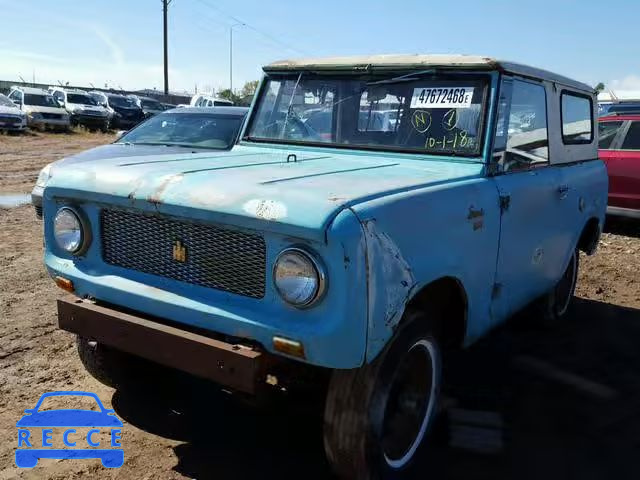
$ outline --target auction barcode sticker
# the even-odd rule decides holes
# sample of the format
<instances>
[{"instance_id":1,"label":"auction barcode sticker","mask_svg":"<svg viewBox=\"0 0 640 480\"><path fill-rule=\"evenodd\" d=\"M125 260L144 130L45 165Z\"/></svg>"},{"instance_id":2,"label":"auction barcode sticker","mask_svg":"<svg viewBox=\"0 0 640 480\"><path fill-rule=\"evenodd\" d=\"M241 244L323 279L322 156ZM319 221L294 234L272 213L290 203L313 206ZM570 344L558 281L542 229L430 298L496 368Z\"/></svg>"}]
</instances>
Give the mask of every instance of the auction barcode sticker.
<instances>
[{"instance_id":1,"label":"auction barcode sticker","mask_svg":"<svg viewBox=\"0 0 640 480\"><path fill-rule=\"evenodd\" d=\"M430 88L414 88L413 95L411 101L410 108L469 108L471 105L474 91L474 87L432 87Z\"/></svg>"}]
</instances>

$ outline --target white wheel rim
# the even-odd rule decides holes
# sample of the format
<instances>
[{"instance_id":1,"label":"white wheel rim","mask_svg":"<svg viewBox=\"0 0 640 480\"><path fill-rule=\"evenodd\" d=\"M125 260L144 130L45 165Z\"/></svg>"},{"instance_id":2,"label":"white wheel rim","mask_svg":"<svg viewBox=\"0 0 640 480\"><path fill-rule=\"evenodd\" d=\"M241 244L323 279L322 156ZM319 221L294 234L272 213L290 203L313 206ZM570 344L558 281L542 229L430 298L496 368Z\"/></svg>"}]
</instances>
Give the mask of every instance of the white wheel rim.
<instances>
[{"instance_id":1,"label":"white wheel rim","mask_svg":"<svg viewBox=\"0 0 640 480\"><path fill-rule=\"evenodd\" d=\"M434 410L435 406L436 389L438 381L437 374L437 356L435 348L433 344L427 340L421 339L412 345L407 353L412 351L415 348L420 348L427 352L430 360L432 381L430 387L428 404L417 435L410 447L402 457L398 459L391 459L384 451L384 457L388 466L395 469L403 468L413 457L416 451L420 445L426 433L428 425Z\"/></svg>"}]
</instances>

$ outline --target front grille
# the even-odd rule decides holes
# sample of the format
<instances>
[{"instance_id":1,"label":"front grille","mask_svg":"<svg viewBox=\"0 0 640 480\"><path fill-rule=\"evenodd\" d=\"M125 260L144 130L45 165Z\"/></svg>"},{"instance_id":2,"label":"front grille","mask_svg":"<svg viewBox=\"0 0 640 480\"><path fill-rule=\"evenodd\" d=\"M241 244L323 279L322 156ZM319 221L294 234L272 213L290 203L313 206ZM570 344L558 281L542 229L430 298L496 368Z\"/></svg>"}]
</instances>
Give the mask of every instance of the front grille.
<instances>
[{"instance_id":1,"label":"front grille","mask_svg":"<svg viewBox=\"0 0 640 480\"><path fill-rule=\"evenodd\" d=\"M21 121L20 117L14 116L6 116L0 115L0 122L8 124L16 124L21 122Z\"/></svg>"},{"instance_id":2,"label":"front grille","mask_svg":"<svg viewBox=\"0 0 640 480\"><path fill-rule=\"evenodd\" d=\"M162 216L153 216L121 210L106 209L101 212L102 254L105 262L112 265L169 278L188 283L217 289L254 298L263 298L265 286L266 250L263 236L245 233L215 226L189 222ZM178 249L184 248L186 252L184 263L173 258L178 241Z\"/></svg>"},{"instance_id":3,"label":"front grille","mask_svg":"<svg viewBox=\"0 0 640 480\"><path fill-rule=\"evenodd\" d=\"M101 115L101 112L92 110L86 110L83 112L87 115L93 115L97 116Z\"/></svg>"},{"instance_id":4,"label":"front grille","mask_svg":"<svg viewBox=\"0 0 640 480\"><path fill-rule=\"evenodd\" d=\"M61 119L62 116L60 114L46 113L42 113L42 117L45 119Z\"/></svg>"}]
</instances>

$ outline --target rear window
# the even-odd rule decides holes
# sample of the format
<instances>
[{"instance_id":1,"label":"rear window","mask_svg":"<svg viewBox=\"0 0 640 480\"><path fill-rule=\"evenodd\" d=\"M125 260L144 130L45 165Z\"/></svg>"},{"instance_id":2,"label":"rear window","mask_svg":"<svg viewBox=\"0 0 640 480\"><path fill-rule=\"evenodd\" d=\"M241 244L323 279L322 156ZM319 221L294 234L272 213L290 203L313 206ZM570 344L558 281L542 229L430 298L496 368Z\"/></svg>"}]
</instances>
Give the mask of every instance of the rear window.
<instances>
[{"instance_id":1,"label":"rear window","mask_svg":"<svg viewBox=\"0 0 640 480\"><path fill-rule=\"evenodd\" d=\"M612 142L616 136L623 124L623 121L612 121L608 122L600 122L598 127L599 133L599 149L610 149Z\"/></svg>"},{"instance_id":2,"label":"rear window","mask_svg":"<svg viewBox=\"0 0 640 480\"><path fill-rule=\"evenodd\" d=\"M564 144L575 144L592 143L593 135L592 100L586 96L567 92L563 92L561 97L562 136Z\"/></svg>"},{"instance_id":3,"label":"rear window","mask_svg":"<svg viewBox=\"0 0 640 480\"><path fill-rule=\"evenodd\" d=\"M630 126L621 147L624 150L640 150L640 121L633 121Z\"/></svg>"}]
</instances>

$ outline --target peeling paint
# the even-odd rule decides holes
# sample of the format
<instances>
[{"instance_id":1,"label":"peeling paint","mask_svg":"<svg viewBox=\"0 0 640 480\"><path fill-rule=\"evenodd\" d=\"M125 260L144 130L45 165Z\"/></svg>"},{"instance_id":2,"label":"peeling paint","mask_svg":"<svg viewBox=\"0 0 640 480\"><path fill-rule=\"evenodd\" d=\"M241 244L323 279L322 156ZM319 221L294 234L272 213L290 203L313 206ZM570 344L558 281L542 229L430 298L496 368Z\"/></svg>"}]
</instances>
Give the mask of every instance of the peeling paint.
<instances>
[{"instance_id":1,"label":"peeling paint","mask_svg":"<svg viewBox=\"0 0 640 480\"><path fill-rule=\"evenodd\" d=\"M369 268L370 274L378 276L381 278L370 278L369 283L371 288L370 297L370 302L375 300L378 295L377 289L379 285L382 291L378 294L384 296L384 324L392 328L399 322L404 310L405 303L409 297L411 289L416 282L412 271L395 242L384 232L379 230L374 220L370 220L363 223L367 244ZM370 311L375 311L374 306L370 304Z\"/></svg>"},{"instance_id":2,"label":"peeling paint","mask_svg":"<svg viewBox=\"0 0 640 480\"><path fill-rule=\"evenodd\" d=\"M245 212L256 217L268 220L277 220L287 216L287 208L285 204L279 201L270 200L251 199L242 206Z\"/></svg>"},{"instance_id":3,"label":"peeling paint","mask_svg":"<svg viewBox=\"0 0 640 480\"><path fill-rule=\"evenodd\" d=\"M172 175L164 179L156 190L149 196L148 201L155 204L163 203L163 196L166 189L172 184L178 183L182 181L185 175L181 173Z\"/></svg>"}]
</instances>

